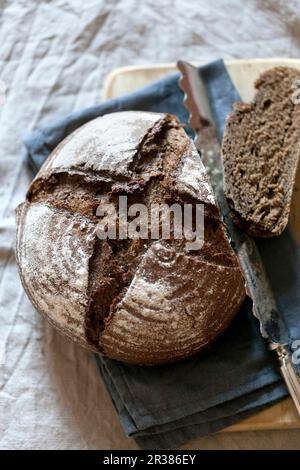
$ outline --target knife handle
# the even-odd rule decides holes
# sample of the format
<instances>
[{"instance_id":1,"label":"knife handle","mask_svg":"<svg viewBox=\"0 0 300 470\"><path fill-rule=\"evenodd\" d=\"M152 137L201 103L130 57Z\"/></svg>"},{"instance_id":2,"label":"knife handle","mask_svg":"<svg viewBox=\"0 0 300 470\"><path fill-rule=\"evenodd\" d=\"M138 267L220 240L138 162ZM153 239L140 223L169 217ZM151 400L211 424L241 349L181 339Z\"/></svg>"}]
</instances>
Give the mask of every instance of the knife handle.
<instances>
[{"instance_id":1,"label":"knife handle","mask_svg":"<svg viewBox=\"0 0 300 470\"><path fill-rule=\"evenodd\" d=\"M287 349L284 346L280 345L276 349L276 350L280 363L280 370L292 399L294 403L299 415L300 415L300 380L292 362L291 357Z\"/></svg>"}]
</instances>

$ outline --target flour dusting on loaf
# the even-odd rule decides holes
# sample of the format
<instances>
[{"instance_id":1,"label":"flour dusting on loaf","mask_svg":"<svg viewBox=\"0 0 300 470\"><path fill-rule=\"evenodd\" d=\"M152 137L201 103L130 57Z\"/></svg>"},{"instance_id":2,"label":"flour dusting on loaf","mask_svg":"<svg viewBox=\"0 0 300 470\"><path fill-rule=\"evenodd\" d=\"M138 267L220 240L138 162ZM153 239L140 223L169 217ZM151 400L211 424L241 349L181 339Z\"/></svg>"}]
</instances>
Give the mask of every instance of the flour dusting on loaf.
<instances>
[{"instance_id":1,"label":"flour dusting on loaf","mask_svg":"<svg viewBox=\"0 0 300 470\"><path fill-rule=\"evenodd\" d=\"M240 274L235 267L222 267L204 261L193 255L189 256L172 246L164 246L159 240L148 249L131 283L130 287L117 307L116 311L108 318L107 327L104 332L101 339L105 352L118 359L132 361L132 357L138 355L142 363L168 362L174 354L180 359L187 357L201 344L202 348L224 329L224 320L229 323L236 311L236 305L240 305L243 298L242 289L232 293L230 285L236 285L240 278Z\"/></svg>"},{"instance_id":2,"label":"flour dusting on loaf","mask_svg":"<svg viewBox=\"0 0 300 470\"><path fill-rule=\"evenodd\" d=\"M21 269L24 286L29 295L32 302L39 311L48 317L55 326L63 330L71 338L84 343L84 319L89 300L87 294L89 274L89 260L93 252L93 245L96 237L94 224L75 214L70 214L63 210L56 210L52 207L45 204L37 203L30 204L26 202L18 207L18 215L19 225L17 243L18 262Z\"/></svg>"}]
</instances>

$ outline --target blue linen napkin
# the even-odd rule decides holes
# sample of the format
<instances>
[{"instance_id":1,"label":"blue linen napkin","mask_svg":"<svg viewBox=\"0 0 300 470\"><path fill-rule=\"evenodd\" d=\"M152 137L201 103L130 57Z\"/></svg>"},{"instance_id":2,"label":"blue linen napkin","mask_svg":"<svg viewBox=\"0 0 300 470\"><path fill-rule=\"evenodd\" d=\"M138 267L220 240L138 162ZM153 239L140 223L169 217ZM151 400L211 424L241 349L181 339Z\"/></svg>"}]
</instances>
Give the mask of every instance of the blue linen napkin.
<instances>
[{"instance_id":1,"label":"blue linen napkin","mask_svg":"<svg viewBox=\"0 0 300 470\"><path fill-rule=\"evenodd\" d=\"M193 438L210 434L250 416L287 395L287 391L278 371L277 361L260 335L258 323L251 314L252 302L247 298L238 315L224 335L213 344L207 351L179 363L165 366L145 367L126 364L96 355L96 360L126 433L134 437L140 447L150 449L173 448ZM188 114L182 103L183 95L178 85L178 75L174 74L125 97L118 98L70 115L42 129L36 130L24 139L28 161L34 172L38 170L49 154L63 138L85 122L109 112L124 110L146 110L176 114L185 125L188 133L192 136L192 131L188 127ZM297 270L297 262L300 258L300 251L293 242L287 229L281 238L259 241L259 247L277 297L278 304L284 313L293 338L300 338L300 327L297 310L300 304L300 274ZM234 101L239 100L239 96L232 83L222 60L218 60L198 69L205 82L220 136L223 132L227 113L231 110Z\"/></svg>"}]
</instances>

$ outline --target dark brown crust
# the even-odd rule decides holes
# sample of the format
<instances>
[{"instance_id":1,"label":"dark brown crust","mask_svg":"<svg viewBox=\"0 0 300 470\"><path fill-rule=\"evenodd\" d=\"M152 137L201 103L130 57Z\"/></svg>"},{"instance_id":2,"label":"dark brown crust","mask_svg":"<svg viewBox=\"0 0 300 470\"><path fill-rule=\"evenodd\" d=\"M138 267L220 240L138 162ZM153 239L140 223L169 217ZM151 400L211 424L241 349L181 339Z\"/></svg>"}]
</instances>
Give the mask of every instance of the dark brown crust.
<instances>
[{"instance_id":1,"label":"dark brown crust","mask_svg":"<svg viewBox=\"0 0 300 470\"><path fill-rule=\"evenodd\" d=\"M139 364L155 364L172 362L182 359L203 349L225 330L245 298L244 282L235 256L229 244L219 211L213 200L205 172L199 172L196 190L186 179L185 162L192 162L197 172L201 163L196 150L174 116L148 113L116 113L85 127L92 137L88 141L84 129L76 132L55 150L39 173L29 189L25 205L18 209L17 259L23 284L28 295L37 310L46 315L56 328L81 344L116 359ZM188 254L184 251L184 241L171 240L165 242L146 240L98 240L93 234L98 220L94 213L99 204L99 194L108 197L110 202L117 204L118 195L128 195L128 204L143 203L148 206L154 202L205 204L205 220L206 240L202 249ZM110 158L110 146L106 147L94 132L104 127L110 130L116 126L115 135L120 141L120 153L113 153L111 171L105 162ZM127 135L117 137L118 125L132 133L137 143L135 151L122 154ZM95 142L93 150L80 149L81 142ZM98 140L105 152L95 159L94 154L99 148ZM57 277L57 263L62 263L62 280ZM53 288L57 293L57 305L51 305ZM70 258L61 260L66 244ZM31 231L38 246L31 241ZM82 273L76 284L78 269ZM47 266L39 265L41 258Z\"/></svg>"}]
</instances>

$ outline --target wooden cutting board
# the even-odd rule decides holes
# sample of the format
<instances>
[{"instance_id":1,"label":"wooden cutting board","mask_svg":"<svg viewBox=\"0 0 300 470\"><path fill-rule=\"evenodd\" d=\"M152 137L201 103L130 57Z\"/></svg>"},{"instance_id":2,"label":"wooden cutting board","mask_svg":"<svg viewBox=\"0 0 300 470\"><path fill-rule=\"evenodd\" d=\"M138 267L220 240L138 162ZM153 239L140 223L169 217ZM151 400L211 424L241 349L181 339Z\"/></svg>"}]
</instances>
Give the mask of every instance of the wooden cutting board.
<instances>
[{"instance_id":1,"label":"wooden cutting board","mask_svg":"<svg viewBox=\"0 0 300 470\"><path fill-rule=\"evenodd\" d=\"M102 98L105 99L115 98L134 91L154 81L167 76L177 71L175 64L159 64L155 65L126 67L117 69L110 73L106 80ZM252 99L254 92L254 81L262 72L272 67L280 65L294 67L300 69L300 60L296 59L279 59L229 60L225 61L230 75L241 96L244 101L248 101ZM300 428L300 419L294 406L291 399L286 399L274 406L273 406L258 414L224 430L223 432L262 430L283 429Z\"/></svg>"}]
</instances>

